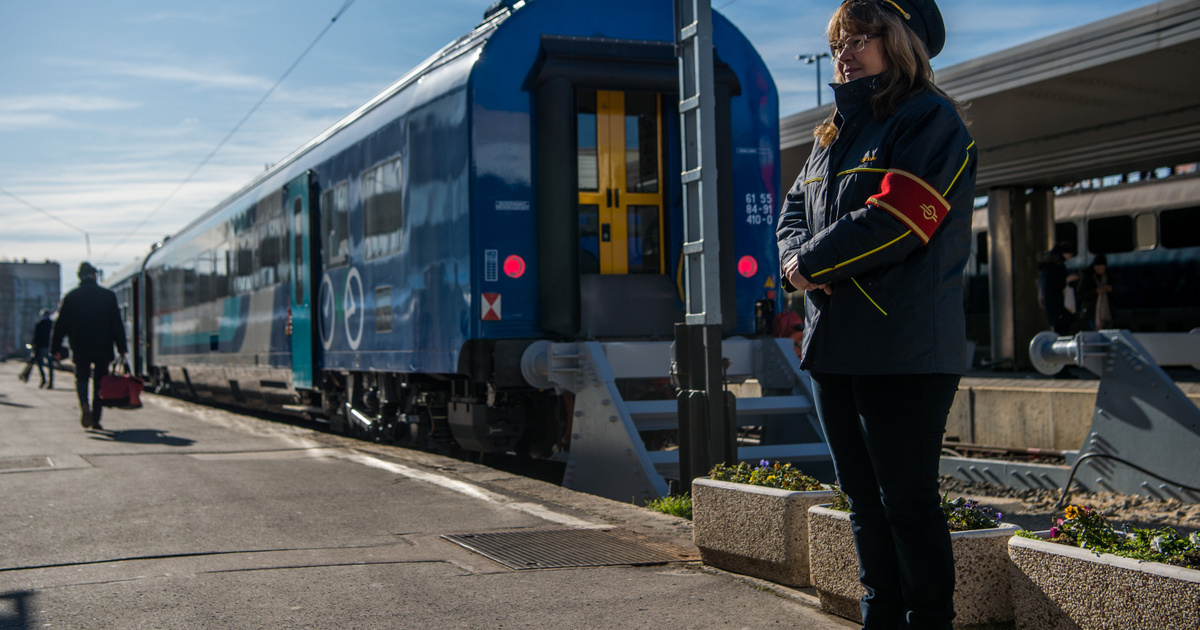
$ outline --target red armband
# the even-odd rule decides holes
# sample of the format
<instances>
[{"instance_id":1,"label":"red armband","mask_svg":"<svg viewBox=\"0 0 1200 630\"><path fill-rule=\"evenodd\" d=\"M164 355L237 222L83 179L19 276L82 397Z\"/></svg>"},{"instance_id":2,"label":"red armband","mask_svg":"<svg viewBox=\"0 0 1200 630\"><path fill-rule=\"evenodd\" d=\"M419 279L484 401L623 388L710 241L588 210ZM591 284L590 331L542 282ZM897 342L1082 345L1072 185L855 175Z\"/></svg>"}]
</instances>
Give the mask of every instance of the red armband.
<instances>
[{"instance_id":1,"label":"red armband","mask_svg":"<svg viewBox=\"0 0 1200 630\"><path fill-rule=\"evenodd\" d=\"M884 209L908 226L921 240L926 245L934 232L949 212L950 203L930 185L920 178L910 173L892 168L885 174L880 186L880 191L868 199L867 203Z\"/></svg>"}]
</instances>

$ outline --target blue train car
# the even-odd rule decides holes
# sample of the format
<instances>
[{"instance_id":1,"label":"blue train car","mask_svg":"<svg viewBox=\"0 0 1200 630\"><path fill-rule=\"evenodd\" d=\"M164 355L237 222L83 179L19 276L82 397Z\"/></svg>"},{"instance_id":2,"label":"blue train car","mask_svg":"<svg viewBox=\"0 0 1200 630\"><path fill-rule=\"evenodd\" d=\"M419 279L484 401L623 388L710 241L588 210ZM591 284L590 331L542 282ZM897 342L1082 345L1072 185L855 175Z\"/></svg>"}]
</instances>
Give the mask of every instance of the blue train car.
<instances>
[{"instance_id":1,"label":"blue train car","mask_svg":"<svg viewBox=\"0 0 1200 630\"><path fill-rule=\"evenodd\" d=\"M364 431L377 438L485 452L517 449L543 454L562 437L568 403L525 382L518 367L524 350L537 340L670 339L682 316L682 223L679 113L672 2L665 0L530 0L497 2L474 30L451 43L374 98L166 241L153 248L139 271L122 277L131 295L141 296L130 315L146 344L138 360L154 383L202 398L305 412L328 419L335 429ZM774 215L779 204L779 115L774 81L750 42L725 18L714 13L723 317L730 336L760 333L763 305L776 306Z\"/></svg>"}]
</instances>

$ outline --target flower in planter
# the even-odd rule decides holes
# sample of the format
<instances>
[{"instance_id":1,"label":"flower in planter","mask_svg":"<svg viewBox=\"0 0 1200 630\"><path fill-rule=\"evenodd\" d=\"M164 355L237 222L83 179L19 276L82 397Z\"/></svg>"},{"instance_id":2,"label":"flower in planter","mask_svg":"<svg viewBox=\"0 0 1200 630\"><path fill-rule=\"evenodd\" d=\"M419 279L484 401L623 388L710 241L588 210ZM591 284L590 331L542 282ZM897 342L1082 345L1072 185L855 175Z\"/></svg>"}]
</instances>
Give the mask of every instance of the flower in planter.
<instances>
[{"instance_id":1,"label":"flower in planter","mask_svg":"<svg viewBox=\"0 0 1200 630\"><path fill-rule=\"evenodd\" d=\"M999 527L1003 514L988 507L979 505L978 501L960 497L950 500L947 492L942 498L941 505L951 531L964 531L984 529L991 529Z\"/></svg>"},{"instance_id":2,"label":"flower in planter","mask_svg":"<svg viewBox=\"0 0 1200 630\"><path fill-rule=\"evenodd\" d=\"M1185 538L1171 528L1148 529L1125 526L1120 530L1114 529L1098 511L1091 507L1072 505L1064 509L1064 518L1057 518L1050 532L1050 541L1079 547L1097 553L1106 553L1138 560L1167 564L1200 570L1200 535L1193 533ZM1020 532L1021 536L1036 538L1034 533Z\"/></svg>"},{"instance_id":3,"label":"flower in planter","mask_svg":"<svg viewBox=\"0 0 1200 630\"><path fill-rule=\"evenodd\" d=\"M961 497L951 500L947 493L941 498L941 507L947 519L948 526L951 531L967 531L985 529L993 529L1000 526L1003 514L988 507L980 505L978 501ZM850 506L848 498L839 487L834 486L835 498L829 508L846 512L850 511Z\"/></svg>"},{"instance_id":4,"label":"flower in planter","mask_svg":"<svg viewBox=\"0 0 1200 630\"><path fill-rule=\"evenodd\" d=\"M776 488L792 491L816 491L825 489L819 480L805 474L788 463L776 462L772 464L764 458L755 468L742 461L733 466L724 463L716 465L709 473L709 477L714 480Z\"/></svg>"}]
</instances>

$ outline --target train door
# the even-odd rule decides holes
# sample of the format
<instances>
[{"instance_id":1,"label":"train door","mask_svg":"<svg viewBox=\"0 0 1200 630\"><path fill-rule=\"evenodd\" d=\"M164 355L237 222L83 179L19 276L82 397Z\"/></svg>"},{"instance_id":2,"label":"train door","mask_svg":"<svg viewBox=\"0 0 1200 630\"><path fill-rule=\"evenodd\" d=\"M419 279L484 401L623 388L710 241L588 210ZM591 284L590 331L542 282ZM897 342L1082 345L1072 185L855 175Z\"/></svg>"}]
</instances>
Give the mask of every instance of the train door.
<instances>
[{"instance_id":1,"label":"train door","mask_svg":"<svg viewBox=\"0 0 1200 630\"><path fill-rule=\"evenodd\" d=\"M665 267L663 247L663 223L661 97L656 93L592 90L579 90L576 99L580 267L580 274L663 274Z\"/></svg>"},{"instance_id":2,"label":"train door","mask_svg":"<svg viewBox=\"0 0 1200 630\"><path fill-rule=\"evenodd\" d=\"M310 193L310 173L306 173L286 186L286 208L289 239L291 286L289 305L291 350L294 388L313 388L314 362L314 349L311 310L311 267L312 263Z\"/></svg>"}]
</instances>

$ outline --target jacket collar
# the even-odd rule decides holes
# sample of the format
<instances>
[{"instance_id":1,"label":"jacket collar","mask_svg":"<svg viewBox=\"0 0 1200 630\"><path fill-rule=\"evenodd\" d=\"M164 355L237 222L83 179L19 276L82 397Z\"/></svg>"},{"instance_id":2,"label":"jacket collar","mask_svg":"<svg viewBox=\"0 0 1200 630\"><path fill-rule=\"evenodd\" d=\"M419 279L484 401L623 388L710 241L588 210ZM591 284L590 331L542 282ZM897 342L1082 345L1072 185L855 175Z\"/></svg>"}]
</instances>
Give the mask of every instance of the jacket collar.
<instances>
[{"instance_id":1,"label":"jacket collar","mask_svg":"<svg viewBox=\"0 0 1200 630\"><path fill-rule=\"evenodd\" d=\"M834 94L837 111L845 118L852 118L865 109L869 111L871 98L882 90L885 84L886 72L876 75L866 77L841 84L831 84Z\"/></svg>"}]
</instances>

